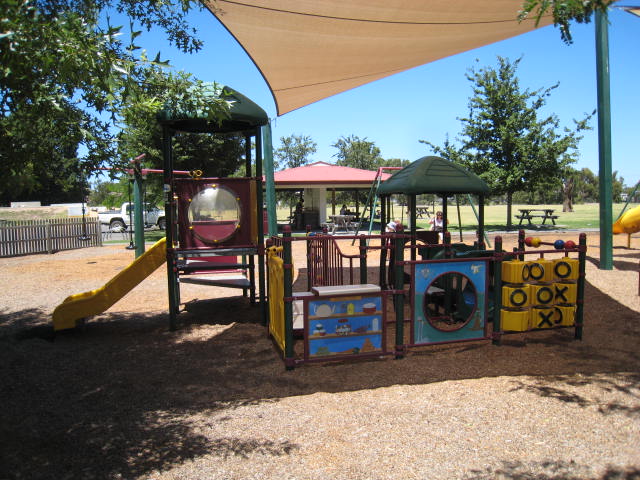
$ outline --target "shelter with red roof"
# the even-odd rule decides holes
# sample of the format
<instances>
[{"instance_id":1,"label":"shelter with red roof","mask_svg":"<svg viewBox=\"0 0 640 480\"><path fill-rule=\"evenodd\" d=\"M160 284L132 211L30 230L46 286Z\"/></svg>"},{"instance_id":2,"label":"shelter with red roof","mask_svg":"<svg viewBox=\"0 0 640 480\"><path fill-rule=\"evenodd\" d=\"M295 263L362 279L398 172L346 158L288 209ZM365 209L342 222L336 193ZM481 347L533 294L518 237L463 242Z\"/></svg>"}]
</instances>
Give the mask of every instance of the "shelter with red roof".
<instances>
[{"instance_id":1,"label":"shelter with red roof","mask_svg":"<svg viewBox=\"0 0 640 480\"><path fill-rule=\"evenodd\" d=\"M274 181L276 190L295 190L304 192L305 212L309 212L309 218L313 219L317 213L318 225L326 222L327 190L332 192L331 204L335 206L335 191L350 190L369 190L375 182L389 178L390 174L378 171L366 170L332 164L323 161L319 161L303 166L279 171L274 173Z\"/></svg>"}]
</instances>

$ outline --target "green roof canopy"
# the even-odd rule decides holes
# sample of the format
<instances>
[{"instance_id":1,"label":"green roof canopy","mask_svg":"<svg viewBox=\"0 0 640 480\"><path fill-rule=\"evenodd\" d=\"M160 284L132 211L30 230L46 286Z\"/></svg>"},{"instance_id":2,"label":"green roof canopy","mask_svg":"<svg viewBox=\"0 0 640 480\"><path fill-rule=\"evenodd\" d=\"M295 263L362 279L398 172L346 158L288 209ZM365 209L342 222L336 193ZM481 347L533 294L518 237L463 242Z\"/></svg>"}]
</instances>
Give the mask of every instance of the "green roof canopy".
<instances>
[{"instance_id":1,"label":"green roof canopy","mask_svg":"<svg viewBox=\"0 0 640 480\"><path fill-rule=\"evenodd\" d=\"M427 193L438 193L442 194L461 193L488 194L490 190L486 183L476 175L466 170L459 165L440 157L434 156L429 156L418 159L403 169L398 171L380 185L378 189L378 195L404 194L415 195Z\"/></svg>"},{"instance_id":2,"label":"green roof canopy","mask_svg":"<svg viewBox=\"0 0 640 480\"><path fill-rule=\"evenodd\" d=\"M198 133L224 133L239 132L267 124L269 119L265 111L251 100L228 86L223 86L220 95L214 97L215 93L211 93L211 98L222 98L232 102L230 109L230 118L224 119L220 124L205 117L199 112L177 111L166 105L156 116L159 123L179 131ZM212 92L217 90L211 88Z\"/></svg>"}]
</instances>

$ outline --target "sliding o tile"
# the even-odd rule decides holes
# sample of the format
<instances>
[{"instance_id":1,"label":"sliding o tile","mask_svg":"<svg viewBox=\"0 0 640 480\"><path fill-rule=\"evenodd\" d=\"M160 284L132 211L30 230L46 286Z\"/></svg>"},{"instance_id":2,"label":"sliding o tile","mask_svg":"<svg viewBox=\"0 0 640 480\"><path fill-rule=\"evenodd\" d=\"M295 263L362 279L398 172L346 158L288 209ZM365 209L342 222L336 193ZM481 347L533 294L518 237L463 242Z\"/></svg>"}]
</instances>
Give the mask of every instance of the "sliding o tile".
<instances>
[{"instance_id":1,"label":"sliding o tile","mask_svg":"<svg viewBox=\"0 0 640 480\"><path fill-rule=\"evenodd\" d=\"M554 281L554 263L552 260L548 260L541 258L530 262L529 267L529 281L534 282L550 282Z\"/></svg>"},{"instance_id":2,"label":"sliding o tile","mask_svg":"<svg viewBox=\"0 0 640 480\"><path fill-rule=\"evenodd\" d=\"M579 273L579 260L574 258L566 257L561 258L554 260L554 274L555 278L559 281L574 281L578 279Z\"/></svg>"},{"instance_id":3,"label":"sliding o tile","mask_svg":"<svg viewBox=\"0 0 640 480\"><path fill-rule=\"evenodd\" d=\"M555 296L555 292L554 285L540 285L534 284L530 286L531 288L531 305L535 305L548 306L554 304Z\"/></svg>"},{"instance_id":4,"label":"sliding o tile","mask_svg":"<svg viewBox=\"0 0 640 480\"><path fill-rule=\"evenodd\" d=\"M528 308L531 304L531 296L530 285L525 284L523 285L504 285L502 288L502 306L509 308Z\"/></svg>"}]
</instances>

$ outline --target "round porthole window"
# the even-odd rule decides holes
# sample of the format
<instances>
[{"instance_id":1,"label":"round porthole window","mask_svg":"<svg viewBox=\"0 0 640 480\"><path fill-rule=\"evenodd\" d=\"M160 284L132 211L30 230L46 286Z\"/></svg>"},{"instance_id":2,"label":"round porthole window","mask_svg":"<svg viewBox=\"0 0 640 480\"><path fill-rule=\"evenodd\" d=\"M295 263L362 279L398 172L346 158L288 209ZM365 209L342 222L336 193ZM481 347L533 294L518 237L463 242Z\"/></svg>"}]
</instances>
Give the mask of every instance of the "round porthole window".
<instances>
[{"instance_id":1,"label":"round porthole window","mask_svg":"<svg viewBox=\"0 0 640 480\"><path fill-rule=\"evenodd\" d=\"M445 273L435 278L429 285L424 294L423 311L426 319L433 328L442 331L453 331L461 329L469 322L477 306L477 296L476 289L473 283L466 275L459 273Z\"/></svg>"},{"instance_id":2,"label":"round porthole window","mask_svg":"<svg viewBox=\"0 0 640 480\"><path fill-rule=\"evenodd\" d=\"M230 189L221 185L210 185L200 191L192 198L188 211L188 219L192 232L203 242L215 244L226 240L233 236L241 224L241 207L238 196Z\"/></svg>"}]
</instances>

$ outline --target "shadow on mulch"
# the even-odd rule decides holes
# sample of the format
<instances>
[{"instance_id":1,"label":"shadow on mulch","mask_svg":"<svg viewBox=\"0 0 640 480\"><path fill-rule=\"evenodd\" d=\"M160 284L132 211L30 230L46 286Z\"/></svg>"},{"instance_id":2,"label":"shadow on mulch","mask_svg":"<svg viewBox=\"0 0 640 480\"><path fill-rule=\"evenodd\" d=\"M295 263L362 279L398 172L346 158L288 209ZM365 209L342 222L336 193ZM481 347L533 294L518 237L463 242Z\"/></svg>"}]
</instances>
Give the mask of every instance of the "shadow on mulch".
<instances>
[{"instance_id":1,"label":"shadow on mulch","mask_svg":"<svg viewBox=\"0 0 640 480\"><path fill-rule=\"evenodd\" d=\"M251 306L243 296L189 303L179 317L182 326L175 332L168 331L168 314L105 314L89 322L80 330L57 335L53 341L42 338L43 327L50 319L41 311L27 310L0 317L0 405L0 478L131 478L167 468L204 455L246 456L254 452L272 456L287 455L299 447L286 442L249 442L240 438L219 438L212 440L200 434L191 415L204 414L319 392L341 392L384 387L401 384L412 385L451 380L524 375L554 376L554 389L536 385L524 388L584 407L579 395L563 392L562 383L576 381L572 374L582 374L579 381L592 385L602 382L594 374L610 372L640 372L640 327L636 314L587 283L584 340L574 342L571 329L504 336L503 346L493 346L489 341L418 348L401 361L388 358L363 362L308 365L287 372L265 330L259 323L259 306ZM506 467L505 478L522 478L519 468ZM616 409L616 405L603 406L603 415Z\"/></svg>"}]
</instances>

